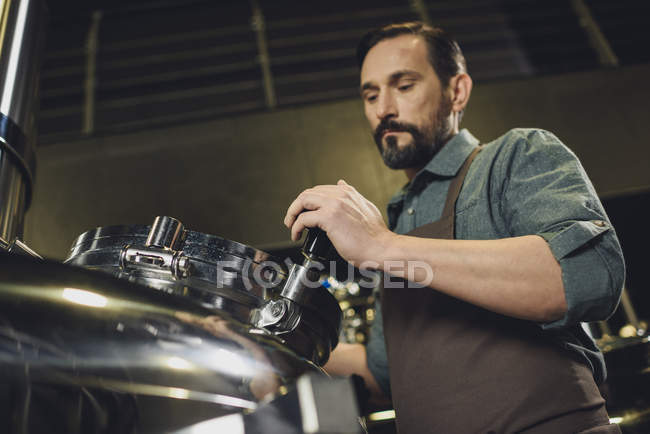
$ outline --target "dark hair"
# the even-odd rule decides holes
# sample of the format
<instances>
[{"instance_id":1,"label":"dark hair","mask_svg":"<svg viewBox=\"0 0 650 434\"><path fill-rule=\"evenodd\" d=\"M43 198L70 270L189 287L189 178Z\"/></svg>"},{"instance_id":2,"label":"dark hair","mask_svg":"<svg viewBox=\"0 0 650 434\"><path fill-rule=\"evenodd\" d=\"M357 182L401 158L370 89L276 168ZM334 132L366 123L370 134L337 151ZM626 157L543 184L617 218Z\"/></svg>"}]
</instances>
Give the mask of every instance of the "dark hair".
<instances>
[{"instance_id":1,"label":"dark hair","mask_svg":"<svg viewBox=\"0 0 650 434\"><path fill-rule=\"evenodd\" d=\"M406 34L410 34L422 37L427 42L429 61L438 77L444 87L448 86L451 77L459 73L467 71L465 59L457 42L446 32L440 28L429 26L421 22L407 22L403 23L392 24L370 31L363 36L357 47L357 59L360 68L369 50L382 40L392 38Z\"/></svg>"}]
</instances>

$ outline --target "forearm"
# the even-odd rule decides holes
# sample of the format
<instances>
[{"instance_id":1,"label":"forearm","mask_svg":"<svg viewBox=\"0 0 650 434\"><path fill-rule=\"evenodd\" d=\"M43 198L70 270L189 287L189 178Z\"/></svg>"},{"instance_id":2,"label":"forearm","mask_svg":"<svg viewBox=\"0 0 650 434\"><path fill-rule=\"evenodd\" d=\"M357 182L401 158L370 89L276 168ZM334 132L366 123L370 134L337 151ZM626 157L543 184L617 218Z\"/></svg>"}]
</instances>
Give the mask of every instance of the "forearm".
<instances>
[{"instance_id":1,"label":"forearm","mask_svg":"<svg viewBox=\"0 0 650 434\"><path fill-rule=\"evenodd\" d=\"M371 394L371 400L376 403L382 403L388 401L367 365L367 355L365 346L361 344L355 344L339 343L331 354L329 359L324 368L330 375L348 376L355 374L362 377Z\"/></svg>"},{"instance_id":2,"label":"forearm","mask_svg":"<svg viewBox=\"0 0 650 434\"><path fill-rule=\"evenodd\" d=\"M407 278L415 282L424 284L446 294L500 314L533 321L548 322L561 318L567 309L560 265L553 256L545 240L537 236L527 236L494 240L450 240L430 239L398 235L390 238L381 251L375 253L382 269L393 276Z\"/></svg>"}]
</instances>

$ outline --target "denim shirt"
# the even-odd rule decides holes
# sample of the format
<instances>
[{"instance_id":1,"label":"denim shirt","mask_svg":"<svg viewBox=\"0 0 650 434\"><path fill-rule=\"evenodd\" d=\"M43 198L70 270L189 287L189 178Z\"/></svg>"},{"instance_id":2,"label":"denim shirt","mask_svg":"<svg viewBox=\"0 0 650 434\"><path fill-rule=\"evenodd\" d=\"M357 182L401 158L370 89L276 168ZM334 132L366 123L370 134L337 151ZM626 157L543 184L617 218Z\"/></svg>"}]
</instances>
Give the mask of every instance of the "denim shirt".
<instances>
[{"instance_id":1,"label":"denim shirt","mask_svg":"<svg viewBox=\"0 0 650 434\"><path fill-rule=\"evenodd\" d=\"M568 310L563 317L554 322L538 324L562 345L578 354L591 367L597 382L603 382L606 374L603 357L592 339L585 332L579 323L606 319L616 309L624 281L624 260L618 239L590 181L576 156L552 133L537 129L513 129L484 147L474 160L468 172L456 204L455 235L456 239L487 240L536 234L546 240L554 257L560 263ZM441 217L449 185L467 157L480 142L466 130L462 130L448 142L416 176L391 199L388 205L389 228L396 233L403 234ZM376 304L376 314L367 348L369 368L384 391L389 395L388 361L386 356L380 300Z\"/></svg>"}]
</instances>

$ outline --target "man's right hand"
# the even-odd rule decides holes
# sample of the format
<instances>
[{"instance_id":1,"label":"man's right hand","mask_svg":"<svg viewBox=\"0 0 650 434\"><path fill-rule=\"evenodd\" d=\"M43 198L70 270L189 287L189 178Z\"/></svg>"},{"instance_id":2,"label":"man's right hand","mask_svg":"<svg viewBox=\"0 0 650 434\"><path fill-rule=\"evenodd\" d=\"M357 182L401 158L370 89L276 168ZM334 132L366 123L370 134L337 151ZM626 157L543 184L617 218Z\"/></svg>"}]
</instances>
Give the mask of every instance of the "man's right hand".
<instances>
[{"instance_id":1,"label":"man's right hand","mask_svg":"<svg viewBox=\"0 0 650 434\"><path fill-rule=\"evenodd\" d=\"M385 250L386 246L395 235L387 227L380 212L375 205L362 196L357 190L341 179L336 185L321 185L303 191L288 208L284 221L285 225L291 229L291 237L294 241L299 239L303 230L308 227L318 227L325 231L339 254L350 263L360 268L375 268L382 263L382 254ZM375 264L370 267L369 263Z\"/></svg>"}]
</instances>

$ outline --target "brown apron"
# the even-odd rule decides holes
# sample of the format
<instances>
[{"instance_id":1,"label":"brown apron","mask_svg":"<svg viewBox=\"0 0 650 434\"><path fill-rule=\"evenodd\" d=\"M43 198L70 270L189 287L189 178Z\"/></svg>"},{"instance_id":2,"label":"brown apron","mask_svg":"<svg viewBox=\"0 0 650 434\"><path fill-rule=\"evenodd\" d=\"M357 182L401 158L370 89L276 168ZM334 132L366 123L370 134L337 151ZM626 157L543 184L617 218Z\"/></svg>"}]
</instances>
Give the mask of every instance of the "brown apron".
<instances>
[{"instance_id":1,"label":"brown apron","mask_svg":"<svg viewBox=\"0 0 650 434\"><path fill-rule=\"evenodd\" d=\"M408 287L404 288L383 288L381 295L393 403L396 411L398 431L402 434L421 433L459 434L524 432L529 434L586 432L593 433L621 433L617 425L610 425L602 397L596 385L590 368L574 353L562 347L536 324L499 315L443 294L431 288ZM427 238L454 239L455 204L470 164L481 148L479 146L467 159L450 185L441 219L415 229L407 235Z\"/></svg>"}]
</instances>

